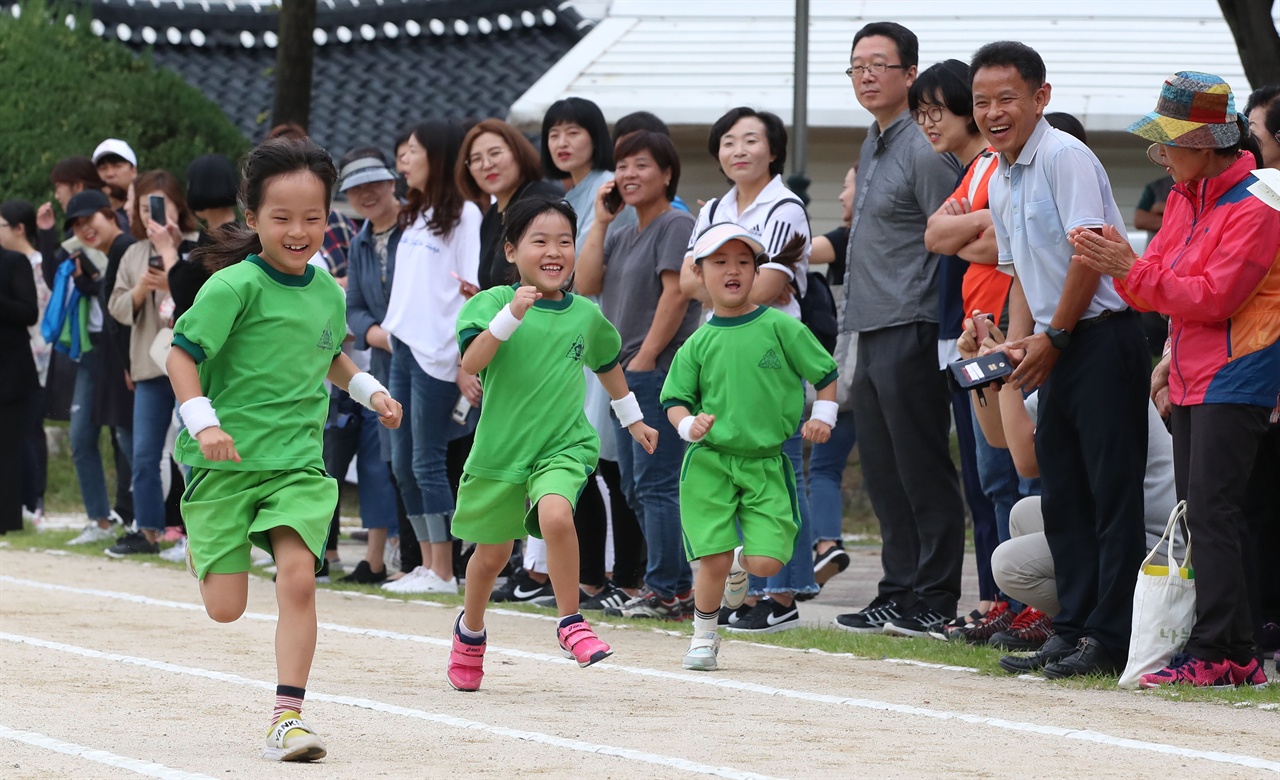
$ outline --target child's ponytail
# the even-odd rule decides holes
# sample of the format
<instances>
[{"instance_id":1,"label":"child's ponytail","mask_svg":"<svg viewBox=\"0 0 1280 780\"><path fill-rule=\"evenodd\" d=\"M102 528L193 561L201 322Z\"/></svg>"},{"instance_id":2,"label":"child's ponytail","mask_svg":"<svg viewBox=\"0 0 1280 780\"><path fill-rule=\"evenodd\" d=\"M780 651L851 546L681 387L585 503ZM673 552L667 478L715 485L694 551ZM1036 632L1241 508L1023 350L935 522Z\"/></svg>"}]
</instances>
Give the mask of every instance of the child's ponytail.
<instances>
[{"instance_id":1,"label":"child's ponytail","mask_svg":"<svg viewBox=\"0 0 1280 780\"><path fill-rule=\"evenodd\" d=\"M208 273L212 274L244 259L250 254L258 254L262 252L262 244L256 232L241 224L232 222L214 229L210 234L213 243L201 246L191 253L190 261L204 268Z\"/></svg>"}]
</instances>

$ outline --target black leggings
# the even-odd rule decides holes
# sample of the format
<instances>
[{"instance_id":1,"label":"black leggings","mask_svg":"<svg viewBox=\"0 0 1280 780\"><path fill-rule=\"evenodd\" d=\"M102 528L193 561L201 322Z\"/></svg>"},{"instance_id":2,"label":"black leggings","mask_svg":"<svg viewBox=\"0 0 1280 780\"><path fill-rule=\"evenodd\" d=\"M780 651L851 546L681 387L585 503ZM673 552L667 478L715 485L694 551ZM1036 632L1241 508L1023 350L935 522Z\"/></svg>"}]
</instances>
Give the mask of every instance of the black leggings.
<instances>
[{"instance_id":1,"label":"black leggings","mask_svg":"<svg viewBox=\"0 0 1280 780\"><path fill-rule=\"evenodd\" d=\"M603 587L606 581L605 556L609 518L612 517L615 557L613 580L617 586L625 588L638 588L642 586L647 559L644 537L634 513L628 505L622 492L620 471L617 462L601 459L596 472L591 475L580 498L574 515L580 550L580 583L594 587ZM609 493L609 507L605 507L605 498L598 485L597 477L602 478Z\"/></svg>"}]
</instances>

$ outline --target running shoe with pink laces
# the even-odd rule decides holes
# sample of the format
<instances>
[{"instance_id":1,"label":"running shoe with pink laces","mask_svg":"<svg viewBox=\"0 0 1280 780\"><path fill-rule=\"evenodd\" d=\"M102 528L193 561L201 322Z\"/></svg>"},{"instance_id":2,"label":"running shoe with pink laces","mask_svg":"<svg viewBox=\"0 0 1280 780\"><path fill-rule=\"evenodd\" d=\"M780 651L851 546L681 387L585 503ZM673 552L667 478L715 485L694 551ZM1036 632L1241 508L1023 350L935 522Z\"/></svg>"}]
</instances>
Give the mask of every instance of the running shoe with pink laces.
<instances>
[{"instance_id":1,"label":"running shoe with pink laces","mask_svg":"<svg viewBox=\"0 0 1280 780\"><path fill-rule=\"evenodd\" d=\"M456 691L477 691L480 687L483 676L483 660L487 644L487 636L478 640L463 636L459 628L462 618L461 613L455 623L452 640L452 645L447 668L447 678L449 683Z\"/></svg>"},{"instance_id":2,"label":"running shoe with pink laces","mask_svg":"<svg viewBox=\"0 0 1280 780\"><path fill-rule=\"evenodd\" d=\"M1246 686L1261 690L1269 684L1262 664L1255 658L1251 658L1247 664L1241 665L1230 661L1233 680L1236 686L1242 687Z\"/></svg>"},{"instance_id":3,"label":"running shoe with pink laces","mask_svg":"<svg viewBox=\"0 0 1280 780\"><path fill-rule=\"evenodd\" d=\"M1198 687L1227 688L1235 686L1231 661L1209 662L1184 653L1180 653L1174 657L1166 667L1158 671L1143 675L1139 679L1139 686L1147 689L1178 684Z\"/></svg>"},{"instance_id":4,"label":"running shoe with pink laces","mask_svg":"<svg viewBox=\"0 0 1280 780\"><path fill-rule=\"evenodd\" d=\"M558 628L557 635L560 646L566 657L576 660L579 666L584 668L607 658L612 652L610 646L600 640L581 615L577 615L578 620Z\"/></svg>"}]
</instances>

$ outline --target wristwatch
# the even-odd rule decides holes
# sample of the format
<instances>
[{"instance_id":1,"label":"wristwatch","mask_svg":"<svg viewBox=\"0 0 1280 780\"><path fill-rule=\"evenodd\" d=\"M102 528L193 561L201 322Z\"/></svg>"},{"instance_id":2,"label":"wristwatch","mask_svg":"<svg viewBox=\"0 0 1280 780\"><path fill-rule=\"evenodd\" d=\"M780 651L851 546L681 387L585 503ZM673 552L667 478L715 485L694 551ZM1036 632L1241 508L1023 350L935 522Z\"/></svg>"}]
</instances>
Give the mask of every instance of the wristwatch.
<instances>
[{"instance_id":1,"label":"wristwatch","mask_svg":"<svg viewBox=\"0 0 1280 780\"><path fill-rule=\"evenodd\" d=\"M1060 329L1050 326L1044 331L1052 346L1059 351L1063 351L1069 347L1071 340L1071 331Z\"/></svg>"}]
</instances>

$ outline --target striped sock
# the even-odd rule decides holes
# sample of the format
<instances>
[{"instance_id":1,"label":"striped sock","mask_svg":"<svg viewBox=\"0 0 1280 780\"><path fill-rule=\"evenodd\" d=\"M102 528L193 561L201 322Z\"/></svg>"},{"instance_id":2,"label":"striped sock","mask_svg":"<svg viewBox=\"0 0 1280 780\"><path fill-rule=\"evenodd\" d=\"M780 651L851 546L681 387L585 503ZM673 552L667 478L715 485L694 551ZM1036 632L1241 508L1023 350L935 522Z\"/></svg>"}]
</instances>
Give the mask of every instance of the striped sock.
<instances>
[{"instance_id":1,"label":"striped sock","mask_svg":"<svg viewBox=\"0 0 1280 780\"><path fill-rule=\"evenodd\" d=\"M278 721L283 713L287 711L293 711L301 714L302 706L305 695L305 688L283 685L277 685L277 690L272 720L273 724Z\"/></svg>"},{"instance_id":2,"label":"striped sock","mask_svg":"<svg viewBox=\"0 0 1280 780\"><path fill-rule=\"evenodd\" d=\"M705 613L695 608L694 625L694 633L700 633L708 631L715 632L718 630L718 612Z\"/></svg>"}]
</instances>

